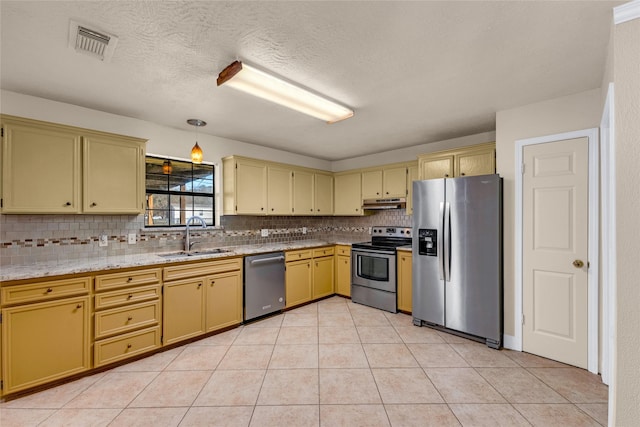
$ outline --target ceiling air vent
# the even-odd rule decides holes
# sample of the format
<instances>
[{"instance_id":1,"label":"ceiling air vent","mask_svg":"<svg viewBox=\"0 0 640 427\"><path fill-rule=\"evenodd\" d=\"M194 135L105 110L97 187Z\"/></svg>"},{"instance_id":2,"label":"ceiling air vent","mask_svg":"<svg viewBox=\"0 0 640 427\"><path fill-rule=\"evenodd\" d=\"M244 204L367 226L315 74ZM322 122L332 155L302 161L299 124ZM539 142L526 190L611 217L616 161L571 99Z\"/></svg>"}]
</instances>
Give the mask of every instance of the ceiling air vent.
<instances>
[{"instance_id":1,"label":"ceiling air vent","mask_svg":"<svg viewBox=\"0 0 640 427\"><path fill-rule=\"evenodd\" d=\"M109 62L115 49L118 39L116 36L89 28L72 20L70 21L69 42L69 47L75 49L77 53L82 53L90 55L104 61Z\"/></svg>"}]
</instances>

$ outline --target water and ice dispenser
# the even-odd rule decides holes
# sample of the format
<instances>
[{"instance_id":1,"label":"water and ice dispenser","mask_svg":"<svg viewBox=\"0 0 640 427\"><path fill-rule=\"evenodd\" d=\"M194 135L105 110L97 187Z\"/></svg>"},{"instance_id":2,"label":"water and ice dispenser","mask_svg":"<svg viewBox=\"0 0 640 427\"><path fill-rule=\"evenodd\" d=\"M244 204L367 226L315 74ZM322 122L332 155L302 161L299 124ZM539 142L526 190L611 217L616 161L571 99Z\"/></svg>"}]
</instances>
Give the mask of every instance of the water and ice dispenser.
<instances>
[{"instance_id":1,"label":"water and ice dispenser","mask_svg":"<svg viewBox=\"0 0 640 427\"><path fill-rule=\"evenodd\" d=\"M437 229L418 229L418 243L419 255L433 256L437 256Z\"/></svg>"}]
</instances>

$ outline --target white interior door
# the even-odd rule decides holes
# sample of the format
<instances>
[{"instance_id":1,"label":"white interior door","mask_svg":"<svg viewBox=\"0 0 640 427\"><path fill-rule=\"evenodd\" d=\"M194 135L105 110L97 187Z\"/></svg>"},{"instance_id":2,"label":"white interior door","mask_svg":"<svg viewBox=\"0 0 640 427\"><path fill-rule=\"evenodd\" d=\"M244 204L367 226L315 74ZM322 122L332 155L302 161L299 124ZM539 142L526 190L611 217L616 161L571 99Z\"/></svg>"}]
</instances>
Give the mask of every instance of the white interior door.
<instances>
[{"instance_id":1,"label":"white interior door","mask_svg":"<svg viewBox=\"0 0 640 427\"><path fill-rule=\"evenodd\" d=\"M586 369L588 364L588 176L588 137L571 139L525 146L523 152L524 169L522 185L523 255L522 263L523 297L523 350L538 355Z\"/></svg>"}]
</instances>

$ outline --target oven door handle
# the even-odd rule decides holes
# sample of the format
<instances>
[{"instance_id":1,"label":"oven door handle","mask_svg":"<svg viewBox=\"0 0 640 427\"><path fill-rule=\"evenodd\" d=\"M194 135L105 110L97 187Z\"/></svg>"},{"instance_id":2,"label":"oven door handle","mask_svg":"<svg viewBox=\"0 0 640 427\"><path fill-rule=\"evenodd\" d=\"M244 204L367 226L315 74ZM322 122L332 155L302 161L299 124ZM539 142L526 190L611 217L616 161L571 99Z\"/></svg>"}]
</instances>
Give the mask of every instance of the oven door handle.
<instances>
[{"instance_id":1,"label":"oven door handle","mask_svg":"<svg viewBox=\"0 0 640 427\"><path fill-rule=\"evenodd\" d=\"M378 255L393 256L397 253L394 251L375 250L356 248L352 248L352 253L360 253Z\"/></svg>"}]
</instances>

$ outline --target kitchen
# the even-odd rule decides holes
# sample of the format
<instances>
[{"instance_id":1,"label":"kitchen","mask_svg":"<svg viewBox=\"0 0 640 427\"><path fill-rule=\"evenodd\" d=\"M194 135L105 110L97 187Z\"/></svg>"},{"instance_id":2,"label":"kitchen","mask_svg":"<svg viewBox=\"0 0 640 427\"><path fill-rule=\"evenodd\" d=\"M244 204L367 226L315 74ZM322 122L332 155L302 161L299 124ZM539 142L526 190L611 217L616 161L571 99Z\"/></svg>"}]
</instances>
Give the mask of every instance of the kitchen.
<instances>
[{"instance_id":1,"label":"kitchen","mask_svg":"<svg viewBox=\"0 0 640 427\"><path fill-rule=\"evenodd\" d=\"M415 144L411 147L359 157L330 161L218 137L200 132L198 141L205 154L205 161L215 161L229 155L239 155L324 170L339 171L411 160L420 154L496 140L498 173L506 179L505 192L505 254L514 253L513 211L514 197L514 141L525 138L599 126L602 110L603 90L598 83L592 89L565 93L561 96L549 96L538 102L521 103L519 107L504 108L496 113L495 136L489 127L486 132L467 131L457 138L426 138L421 140L441 141L427 144ZM169 122L165 120L157 122L130 118L125 115L100 113L99 108L89 109L75 106L71 103L46 100L47 96L33 97L17 89L7 90L3 82L2 113L111 132L148 139L147 152L184 159L194 142L194 132L186 125L181 129L155 124ZM368 227L389 224L408 227L411 223L406 216L389 214L375 222L370 221L372 217L354 218L342 217L299 220L292 216L284 225L271 222L269 218L223 218L221 222L225 229L224 234L243 234L243 230L260 230L264 228L294 232L305 227L312 233L335 233L340 241L352 228L355 232L347 242L367 241ZM63 216L56 216L53 224L36 217L29 218L42 232L55 224L58 235L64 237L66 227L74 229L115 230L112 234L119 238L106 249L114 255L128 255L138 253L142 245L130 246L122 240L132 229L141 237L148 235L137 216L111 217L102 224L93 217L80 217L72 220ZM9 215L2 215L2 233L17 233L13 235L3 234L3 242L32 236L29 226ZM505 260L505 300L514 301L513 279L514 273L513 258ZM515 334L514 306L505 305L505 334ZM621 29L637 24L632 21L613 28L617 35L616 44L630 36ZM618 271L618 304L631 303L620 292L633 292L620 284L623 277ZM625 81L625 74L614 80L625 69L616 67L607 78L617 83ZM261 236L244 234L246 245L261 242ZM45 241L42 247L49 257L57 249L46 246L50 241ZM292 113L286 116L288 124L302 119ZM312 154L312 147L300 145L297 151ZM348 125L349 121L358 119L357 109L355 117L331 126ZM628 363L627 352L620 352L621 362ZM630 325L618 325L618 334L626 330ZM75 257L81 257L83 252L73 247ZM29 256L37 257L39 252L30 249ZM622 117L615 122L619 127L625 123ZM628 344L618 341L618 348L623 348ZM618 393L618 399L624 399L625 393ZM626 237L618 234L619 244ZM621 380L621 386L633 387L625 382ZM3 50L3 68L7 53ZM7 16L3 3L3 20ZM335 132L329 128L321 133ZM627 160L623 154L618 162ZM628 405L617 403L627 409ZM626 203L619 197L619 203Z\"/></svg>"}]
</instances>

